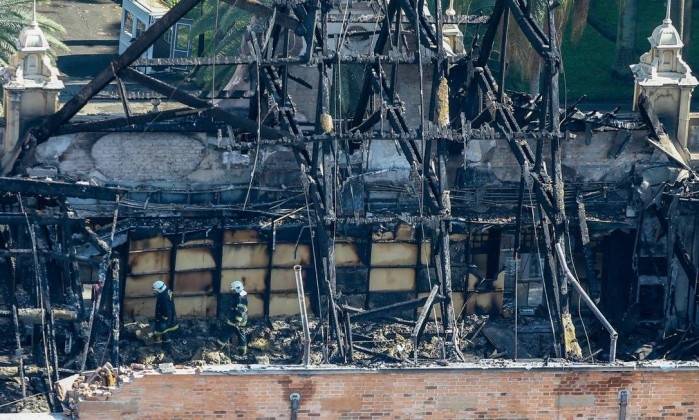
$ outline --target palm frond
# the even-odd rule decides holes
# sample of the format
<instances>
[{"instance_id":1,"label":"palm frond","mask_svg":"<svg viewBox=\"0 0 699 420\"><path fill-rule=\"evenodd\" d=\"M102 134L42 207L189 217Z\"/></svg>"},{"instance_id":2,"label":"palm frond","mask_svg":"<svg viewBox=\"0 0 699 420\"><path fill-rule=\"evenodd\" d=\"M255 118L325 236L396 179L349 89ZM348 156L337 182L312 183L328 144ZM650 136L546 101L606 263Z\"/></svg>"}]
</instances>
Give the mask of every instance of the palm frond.
<instances>
[{"instance_id":1,"label":"palm frond","mask_svg":"<svg viewBox=\"0 0 699 420\"><path fill-rule=\"evenodd\" d=\"M7 65L9 58L17 51L17 40L20 32L24 27L30 23L33 18L33 0L0 0L0 65ZM69 49L60 39L65 32L64 27L51 19L39 14L37 16L37 22L44 33L52 49L51 54L55 56L55 54L69 51ZM48 0L38 0L44 2L48 2Z\"/></svg>"}]
</instances>

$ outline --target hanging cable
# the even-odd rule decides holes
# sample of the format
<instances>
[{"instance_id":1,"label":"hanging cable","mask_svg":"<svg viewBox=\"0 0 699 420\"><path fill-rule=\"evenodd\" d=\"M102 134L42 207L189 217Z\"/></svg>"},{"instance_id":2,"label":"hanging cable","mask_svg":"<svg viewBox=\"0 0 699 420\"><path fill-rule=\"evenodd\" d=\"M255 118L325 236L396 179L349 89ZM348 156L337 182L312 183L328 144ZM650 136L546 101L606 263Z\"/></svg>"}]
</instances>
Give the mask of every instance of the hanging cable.
<instances>
[{"instance_id":1,"label":"hanging cable","mask_svg":"<svg viewBox=\"0 0 699 420\"><path fill-rule=\"evenodd\" d=\"M27 212L23 204L22 194L18 192L17 197L21 211L24 216L31 242L35 280L37 305L45 313L52 308L46 308L43 297L39 264L37 251L35 231L29 220ZM49 396L53 389L53 382L49 360L46 326L45 317L42 313L41 320L41 330L43 346L43 353L45 364L47 379L49 387ZM51 396L48 400L53 404Z\"/></svg>"},{"instance_id":2,"label":"hanging cable","mask_svg":"<svg viewBox=\"0 0 699 420\"><path fill-rule=\"evenodd\" d=\"M552 334L555 341L555 330L553 318L551 311L548 295L547 289L545 284L544 274L544 270L541 256L539 240L538 236L537 229L534 203L533 205L532 191L530 183L527 183L529 196L530 206L532 217L532 222L534 235L534 239L536 244L537 256L537 263L539 267L540 273L542 280L542 286L544 294L544 298L550 323Z\"/></svg>"},{"instance_id":3,"label":"hanging cable","mask_svg":"<svg viewBox=\"0 0 699 420\"><path fill-rule=\"evenodd\" d=\"M257 110L256 115L256 120L257 124L256 131L256 150L253 165L251 172L250 179L244 202L243 206L243 210L245 210L247 206L255 175L259 158L261 134L261 93L260 70L260 52L255 48L255 61L256 83L256 106ZM253 33L252 36L256 36Z\"/></svg>"},{"instance_id":4,"label":"hanging cable","mask_svg":"<svg viewBox=\"0 0 699 420\"><path fill-rule=\"evenodd\" d=\"M586 325L581 313L581 303L582 297L578 292L578 302L577 313L581 323L585 336L588 348L589 354L592 358L593 355L590 341L587 330ZM573 253L569 231L569 230L566 224L566 229L565 231L567 239L567 244L570 262L569 266L571 267L574 274L576 278L580 278L575 267L575 262L573 257Z\"/></svg>"}]
</instances>

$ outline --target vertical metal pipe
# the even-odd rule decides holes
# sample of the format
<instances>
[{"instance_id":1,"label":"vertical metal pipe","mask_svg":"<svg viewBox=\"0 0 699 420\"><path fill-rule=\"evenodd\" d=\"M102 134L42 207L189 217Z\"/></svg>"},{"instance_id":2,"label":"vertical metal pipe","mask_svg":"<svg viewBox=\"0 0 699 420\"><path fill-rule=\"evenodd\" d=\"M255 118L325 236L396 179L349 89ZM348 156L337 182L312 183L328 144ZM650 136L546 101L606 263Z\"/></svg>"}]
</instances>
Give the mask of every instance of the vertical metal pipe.
<instances>
[{"instance_id":1,"label":"vertical metal pipe","mask_svg":"<svg viewBox=\"0 0 699 420\"><path fill-rule=\"evenodd\" d=\"M24 398L26 398L26 385L24 371L24 359L21 342L20 336L17 307L14 303L12 306L12 314L15 333L16 347L15 356L18 362L18 368L21 382L22 396Z\"/></svg>"},{"instance_id":2,"label":"vertical metal pipe","mask_svg":"<svg viewBox=\"0 0 699 420\"><path fill-rule=\"evenodd\" d=\"M559 242L555 246L560 265L568 281L576 290L580 295L583 300L608 332L610 336L610 349L609 360L612 364L616 359L616 348L618 336L618 333L604 315L585 291L572 273L567 265L564 252Z\"/></svg>"},{"instance_id":3,"label":"vertical metal pipe","mask_svg":"<svg viewBox=\"0 0 699 420\"><path fill-rule=\"evenodd\" d=\"M117 383L118 385L119 353L120 320L120 266L118 257L112 259L112 363L117 373Z\"/></svg>"},{"instance_id":4,"label":"vertical metal pipe","mask_svg":"<svg viewBox=\"0 0 699 420\"><path fill-rule=\"evenodd\" d=\"M303 362L306 367L310 364L310 333L307 314L304 290L303 286L302 269L301 265L295 265L294 270L297 292L298 300L303 331Z\"/></svg>"}]
</instances>

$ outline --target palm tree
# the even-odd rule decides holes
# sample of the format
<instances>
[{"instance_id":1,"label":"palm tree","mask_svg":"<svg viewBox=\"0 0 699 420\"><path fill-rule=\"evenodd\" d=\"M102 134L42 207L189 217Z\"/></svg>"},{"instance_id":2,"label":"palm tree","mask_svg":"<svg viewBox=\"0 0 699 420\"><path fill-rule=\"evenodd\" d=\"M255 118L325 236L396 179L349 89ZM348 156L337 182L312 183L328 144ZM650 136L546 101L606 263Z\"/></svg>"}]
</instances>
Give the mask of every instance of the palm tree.
<instances>
[{"instance_id":1,"label":"palm tree","mask_svg":"<svg viewBox=\"0 0 699 420\"><path fill-rule=\"evenodd\" d=\"M239 9L232 7L220 0L204 0L198 16L196 16L190 32L190 40L200 39L200 50L198 54L205 57L228 56L235 56L239 54L241 45L247 27L250 22L250 14ZM222 66L214 67L200 67L195 74L196 84L213 95L224 86L233 74L236 66Z\"/></svg>"},{"instance_id":2,"label":"palm tree","mask_svg":"<svg viewBox=\"0 0 699 420\"><path fill-rule=\"evenodd\" d=\"M33 17L33 0L0 0L0 67L7 65L9 58L17 51L17 39L20 31L32 21ZM68 51L68 48L61 42L59 38L65 31L61 25L48 18L37 14L36 18L48 41L52 48L52 53Z\"/></svg>"}]
</instances>

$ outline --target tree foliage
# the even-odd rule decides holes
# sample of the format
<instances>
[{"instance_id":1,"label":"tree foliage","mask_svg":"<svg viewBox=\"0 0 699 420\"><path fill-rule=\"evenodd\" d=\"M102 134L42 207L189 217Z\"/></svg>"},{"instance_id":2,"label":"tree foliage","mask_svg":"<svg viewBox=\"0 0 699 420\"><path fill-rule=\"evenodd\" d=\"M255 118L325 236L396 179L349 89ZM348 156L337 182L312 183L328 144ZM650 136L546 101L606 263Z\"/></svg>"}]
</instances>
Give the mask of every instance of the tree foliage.
<instances>
[{"instance_id":1,"label":"tree foliage","mask_svg":"<svg viewBox=\"0 0 699 420\"><path fill-rule=\"evenodd\" d=\"M190 34L192 45L197 45L201 36L204 41L202 51L193 51L198 55L206 57L231 56L236 56L240 54L240 50L246 29L250 22L250 14L219 0L204 0L194 19ZM235 70L235 66L210 66L197 69L195 76L195 81L203 90L217 92L229 80Z\"/></svg>"},{"instance_id":2,"label":"tree foliage","mask_svg":"<svg viewBox=\"0 0 699 420\"><path fill-rule=\"evenodd\" d=\"M33 15L33 0L0 0L0 66L4 66L8 64L10 58L17 50L17 42L18 36L22 29L32 21ZM65 52L69 50L60 40L60 36L65 32L64 28L56 22L37 13L37 21L52 48L52 53Z\"/></svg>"}]
</instances>

